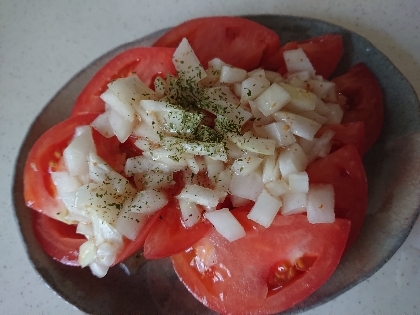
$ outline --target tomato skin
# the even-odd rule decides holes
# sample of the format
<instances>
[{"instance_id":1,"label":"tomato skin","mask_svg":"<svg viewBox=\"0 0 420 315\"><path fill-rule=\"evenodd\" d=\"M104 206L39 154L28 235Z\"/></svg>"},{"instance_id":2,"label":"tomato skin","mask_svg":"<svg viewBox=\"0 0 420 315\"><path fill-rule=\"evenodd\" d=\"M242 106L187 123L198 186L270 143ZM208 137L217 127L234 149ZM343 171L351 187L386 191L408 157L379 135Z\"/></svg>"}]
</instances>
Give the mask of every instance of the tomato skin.
<instances>
[{"instance_id":1,"label":"tomato skin","mask_svg":"<svg viewBox=\"0 0 420 315\"><path fill-rule=\"evenodd\" d=\"M64 150L72 139L76 127L90 124L97 116L97 114L87 114L68 119L54 126L48 130L38 139L29 152L24 171L24 196L27 206L35 210L48 216L61 221L63 211L65 208L60 199L56 198L56 190L51 178L50 173L58 164Z\"/></svg>"},{"instance_id":2,"label":"tomato skin","mask_svg":"<svg viewBox=\"0 0 420 315\"><path fill-rule=\"evenodd\" d=\"M109 83L119 78L126 77L134 73L147 85L151 86L156 76L161 75L164 79L168 73L175 75L176 71L172 61L172 55L176 49L170 48L144 47L136 47L123 52L117 55L98 71L81 92L77 99L71 114L73 116L89 113L100 113L104 112L105 108L104 102L100 99L100 95L105 92Z\"/></svg>"},{"instance_id":3,"label":"tomato skin","mask_svg":"<svg viewBox=\"0 0 420 315\"><path fill-rule=\"evenodd\" d=\"M351 228L347 244L348 249L357 237L363 224L366 212L368 199L368 189L366 176L363 164L358 152L354 145L349 144L332 153L325 157L315 161L308 165L306 170L308 174L310 183L329 183L333 185L335 196L335 212L336 218L344 218L351 220Z\"/></svg>"},{"instance_id":4,"label":"tomato skin","mask_svg":"<svg viewBox=\"0 0 420 315\"><path fill-rule=\"evenodd\" d=\"M362 158L365 152L364 141L365 129L363 121L357 121L355 122L349 122L344 124L340 124L324 125L317 131L316 137L320 136L327 130L333 130L335 133L332 139L332 145L331 152L333 152L348 144L353 144L356 148Z\"/></svg>"},{"instance_id":5,"label":"tomato skin","mask_svg":"<svg viewBox=\"0 0 420 315\"><path fill-rule=\"evenodd\" d=\"M201 63L206 68L209 61L216 57L233 66L245 69L249 71L258 68L266 59L267 63L278 51L280 46L278 35L273 31L255 22L239 17L230 17L221 16L217 17L206 17L193 19L176 26L167 32L152 45L156 47L177 47L181 40L186 37ZM279 65L270 61L271 70L277 69Z\"/></svg>"},{"instance_id":6,"label":"tomato skin","mask_svg":"<svg viewBox=\"0 0 420 315\"><path fill-rule=\"evenodd\" d=\"M76 233L76 226L67 224L51 218L41 213L33 212L33 217L32 224L36 238L46 253L54 259L63 264L74 266L80 266L78 259L78 255L79 247L87 240L81 235Z\"/></svg>"},{"instance_id":7,"label":"tomato skin","mask_svg":"<svg viewBox=\"0 0 420 315\"><path fill-rule=\"evenodd\" d=\"M367 151L373 144L379 136L382 129L384 112L383 95L379 83L373 74L366 65L360 63L351 67L347 73L332 80L336 85L337 91L347 97L347 103L343 118L342 123L361 121L365 122L365 137L364 150Z\"/></svg>"},{"instance_id":8,"label":"tomato skin","mask_svg":"<svg viewBox=\"0 0 420 315\"><path fill-rule=\"evenodd\" d=\"M229 242L213 229L201 240L193 246L207 246L215 248L216 264L201 274L194 265L194 248L171 257L176 272L191 293L206 306L222 314L268 314L280 312L292 306L308 296L326 281L335 269L339 262L346 242L350 226L349 221L338 219L332 224L310 224L305 215L277 216L269 228L265 228L248 219L249 207L242 207L231 211L244 227L247 233L245 237L233 242ZM317 258L307 272L278 291L272 292L267 296L268 291L267 283L271 268L282 259L291 260L296 258L296 253L307 254ZM214 275L218 275L218 281L214 281ZM335 242L328 242L332 237Z\"/></svg>"},{"instance_id":9,"label":"tomato skin","mask_svg":"<svg viewBox=\"0 0 420 315\"><path fill-rule=\"evenodd\" d=\"M320 75L325 78L329 78L336 68L343 54L343 40L341 35L335 34L328 34L301 41L290 42L281 47L280 52L281 64L277 71L283 75L287 73L287 68L284 61L283 52L300 48L303 50L311 62L316 71L316 75Z\"/></svg>"}]
</instances>

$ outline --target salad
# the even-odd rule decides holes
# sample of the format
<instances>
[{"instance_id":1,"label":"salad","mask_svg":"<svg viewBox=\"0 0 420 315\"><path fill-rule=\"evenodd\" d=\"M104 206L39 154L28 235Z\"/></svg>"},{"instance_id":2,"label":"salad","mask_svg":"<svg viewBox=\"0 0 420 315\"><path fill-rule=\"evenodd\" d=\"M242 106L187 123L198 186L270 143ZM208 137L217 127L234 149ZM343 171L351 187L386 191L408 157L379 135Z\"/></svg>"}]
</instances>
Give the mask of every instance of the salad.
<instances>
[{"instance_id":1,"label":"salad","mask_svg":"<svg viewBox=\"0 0 420 315\"><path fill-rule=\"evenodd\" d=\"M276 313L288 308L308 296L328 279L338 264L343 253L354 241L362 225L367 205L367 185L361 157L380 134L383 116L382 94L376 79L364 64L355 65L345 74L328 81L344 51L340 35L327 35L300 42L292 42L282 46L276 33L249 20L231 17L213 17L188 21L170 30L151 47L141 47L128 50L115 57L94 76L77 99L71 117L50 129L36 142L29 155L25 168L25 198L28 206L38 212L34 217L34 228L41 245L49 255L65 264L90 268L94 276L103 277L111 267L140 250L147 259L171 257L176 273L193 295L208 307L221 313Z\"/></svg>"}]
</instances>

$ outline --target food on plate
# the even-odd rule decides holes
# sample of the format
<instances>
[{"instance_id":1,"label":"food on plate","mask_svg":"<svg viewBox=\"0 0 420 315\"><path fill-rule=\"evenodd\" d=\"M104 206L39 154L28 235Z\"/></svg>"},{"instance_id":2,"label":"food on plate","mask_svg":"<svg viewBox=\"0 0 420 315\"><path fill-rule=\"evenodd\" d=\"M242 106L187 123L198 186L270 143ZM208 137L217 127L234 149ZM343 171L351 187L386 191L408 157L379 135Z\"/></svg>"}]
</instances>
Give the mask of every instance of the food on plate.
<instances>
[{"instance_id":1,"label":"food on plate","mask_svg":"<svg viewBox=\"0 0 420 315\"><path fill-rule=\"evenodd\" d=\"M280 39L273 31L243 18L217 17L192 20L170 30L151 47L134 48L117 55L98 72L81 92L74 106L71 117L48 130L34 145L28 156L24 174L24 195L28 206L35 210L33 226L40 244L51 257L65 264L90 268L94 276L103 277L111 267L140 250L147 259L171 257L178 276L195 297L214 310L223 313L253 312L272 313L286 309L309 295L325 282L334 271L343 253L355 240L363 223L367 205L367 181L361 158L380 134L383 116L382 94L376 79L362 63L352 67L349 72L330 81L326 79L333 73L343 52L341 35L328 35L280 46ZM238 303L245 296L246 303Z\"/></svg>"}]
</instances>

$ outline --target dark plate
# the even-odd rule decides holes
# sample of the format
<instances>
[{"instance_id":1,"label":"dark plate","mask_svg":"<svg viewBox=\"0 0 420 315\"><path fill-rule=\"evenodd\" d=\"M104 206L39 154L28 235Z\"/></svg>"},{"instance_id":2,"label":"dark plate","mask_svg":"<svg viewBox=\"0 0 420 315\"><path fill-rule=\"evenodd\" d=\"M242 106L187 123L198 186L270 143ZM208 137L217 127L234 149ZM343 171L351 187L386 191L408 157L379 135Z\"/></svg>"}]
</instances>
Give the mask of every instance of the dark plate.
<instances>
[{"instance_id":1,"label":"dark plate","mask_svg":"<svg viewBox=\"0 0 420 315\"><path fill-rule=\"evenodd\" d=\"M309 309L326 302L339 295L370 276L388 261L405 240L418 216L420 201L420 140L419 100L411 85L389 60L367 40L349 30L315 19L286 16L257 15L248 17L276 31L280 36L282 43L291 40L300 40L327 33L343 34L345 54L335 74L342 74L353 64L360 62L366 63L379 80L385 94L385 122L383 132L379 140L366 155L364 160L369 182L369 203L368 214L359 238L343 258L338 268L329 281L312 295L287 312L297 312ZM69 116L75 98L96 71L113 56L130 47L151 45L165 30L163 30L117 48L99 58L69 81L44 108L31 126L21 148L16 165L13 195L16 214L28 255L33 265L49 286L66 300L85 312L99 314L107 313L130 314L214 314L193 298L178 280L171 267L170 261L166 259L146 263L138 272L127 272L123 266L113 267L105 278L99 279L91 275L90 270L65 266L49 258L40 247L35 238L31 227L32 211L26 207L23 197L23 167L30 148L39 136L50 127Z\"/></svg>"}]
</instances>

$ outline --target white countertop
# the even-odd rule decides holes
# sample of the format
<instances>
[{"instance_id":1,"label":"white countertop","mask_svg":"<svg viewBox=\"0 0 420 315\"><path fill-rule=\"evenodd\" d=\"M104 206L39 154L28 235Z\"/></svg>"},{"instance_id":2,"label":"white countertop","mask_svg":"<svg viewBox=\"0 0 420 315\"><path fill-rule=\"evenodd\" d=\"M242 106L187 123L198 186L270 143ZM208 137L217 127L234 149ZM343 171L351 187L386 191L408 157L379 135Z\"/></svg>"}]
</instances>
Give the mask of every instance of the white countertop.
<instances>
[{"instance_id":1,"label":"white countertop","mask_svg":"<svg viewBox=\"0 0 420 315\"><path fill-rule=\"evenodd\" d=\"M285 0L247 1L213 0L202 1L188 0L170 1L156 0L152 1L140 0L115 1L93 0L40 0L36 1L20 0L16 1L0 1L0 160L0 199L2 203L2 217L0 221L0 239L2 252L0 256L0 314L82 314L76 308L63 300L46 285L31 265L25 252L14 215L11 197L14 164L18 151L31 122L62 85L93 60L114 47L160 29L172 26L191 18L209 15L237 15L262 13L295 15L317 18L343 26L364 36L385 54L405 75L420 96L420 0L310 0ZM420 221L417 222L409 238L391 259L371 277L332 301L304 314L420 314Z\"/></svg>"}]
</instances>

